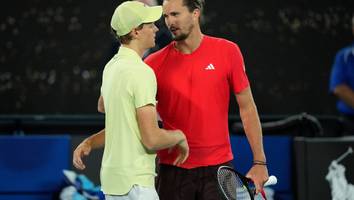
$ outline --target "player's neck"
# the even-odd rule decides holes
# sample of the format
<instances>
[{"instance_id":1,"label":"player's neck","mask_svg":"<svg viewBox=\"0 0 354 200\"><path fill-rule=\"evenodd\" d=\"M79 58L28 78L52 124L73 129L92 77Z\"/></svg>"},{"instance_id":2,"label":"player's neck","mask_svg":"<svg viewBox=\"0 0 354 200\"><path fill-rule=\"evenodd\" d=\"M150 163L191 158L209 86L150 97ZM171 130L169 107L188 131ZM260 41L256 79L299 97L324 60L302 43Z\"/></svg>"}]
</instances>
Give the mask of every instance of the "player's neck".
<instances>
[{"instance_id":1,"label":"player's neck","mask_svg":"<svg viewBox=\"0 0 354 200\"><path fill-rule=\"evenodd\" d=\"M202 41L203 37L203 35L200 29L196 29L195 31L191 32L191 34L185 40L177 41L176 42L175 48L179 50L181 53L186 54L190 54L194 52L200 45Z\"/></svg>"},{"instance_id":2,"label":"player's neck","mask_svg":"<svg viewBox=\"0 0 354 200\"><path fill-rule=\"evenodd\" d=\"M142 47L136 43L132 41L133 42L131 42L128 44L124 44L123 46L127 48L129 48L133 50L142 58L144 54L147 49Z\"/></svg>"}]
</instances>

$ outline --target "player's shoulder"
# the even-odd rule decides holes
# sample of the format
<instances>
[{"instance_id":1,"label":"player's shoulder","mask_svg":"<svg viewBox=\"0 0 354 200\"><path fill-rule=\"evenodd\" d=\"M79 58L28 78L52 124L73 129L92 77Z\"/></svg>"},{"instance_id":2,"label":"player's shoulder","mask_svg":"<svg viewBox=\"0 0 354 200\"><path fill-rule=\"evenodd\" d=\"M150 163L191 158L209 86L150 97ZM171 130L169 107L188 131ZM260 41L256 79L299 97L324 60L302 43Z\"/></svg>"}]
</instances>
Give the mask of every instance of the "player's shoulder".
<instances>
[{"instance_id":1,"label":"player's shoulder","mask_svg":"<svg viewBox=\"0 0 354 200\"><path fill-rule=\"evenodd\" d=\"M153 79L155 78L155 74L153 70L146 64L142 62L139 66L131 67L126 70L125 74L129 76L130 77L132 77L132 81L136 81L147 80Z\"/></svg>"},{"instance_id":2,"label":"player's shoulder","mask_svg":"<svg viewBox=\"0 0 354 200\"><path fill-rule=\"evenodd\" d=\"M234 42L224 38L217 37L206 35L204 36L206 40L209 44L214 46L215 47L227 49L232 49L237 48L237 49L239 48L237 44Z\"/></svg>"}]
</instances>

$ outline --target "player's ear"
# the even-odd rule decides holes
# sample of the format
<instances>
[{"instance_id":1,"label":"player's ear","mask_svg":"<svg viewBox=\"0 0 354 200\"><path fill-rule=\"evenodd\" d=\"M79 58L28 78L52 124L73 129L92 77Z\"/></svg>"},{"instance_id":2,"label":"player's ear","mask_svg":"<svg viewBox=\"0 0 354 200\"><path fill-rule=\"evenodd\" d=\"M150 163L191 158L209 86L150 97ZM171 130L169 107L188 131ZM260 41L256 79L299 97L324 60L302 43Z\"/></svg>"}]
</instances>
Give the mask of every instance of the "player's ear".
<instances>
[{"instance_id":1,"label":"player's ear","mask_svg":"<svg viewBox=\"0 0 354 200\"><path fill-rule=\"evenodd\" d=\"M131 32L133 39L137 39L140 35L141 33L142 35L141 31L144 25L140 26L136 28L134 28Z\"/></svg>"},{"instance_id":2,"label":"player's ear","mask_svg":"<svg viewBox=\"0 0 354 200\"><path fill-rule=\"evenodd\" d=\"M130 34L132 38L133 39L137 39L138 37L138 31L135 27L130 33Z\"/></svg>"},{"instance_id":3,"label":"player's ear","mask_svg":"<svg viewBox=\"0 0 354 200\"><path fill-rule=\"evenodd\" d=\"M196 10L195 8L192 14L193 14L193 19L199 21L199 19L201 16L200 17L201 14L200 9L196 8Z\"/></svg>"}]
</instances>

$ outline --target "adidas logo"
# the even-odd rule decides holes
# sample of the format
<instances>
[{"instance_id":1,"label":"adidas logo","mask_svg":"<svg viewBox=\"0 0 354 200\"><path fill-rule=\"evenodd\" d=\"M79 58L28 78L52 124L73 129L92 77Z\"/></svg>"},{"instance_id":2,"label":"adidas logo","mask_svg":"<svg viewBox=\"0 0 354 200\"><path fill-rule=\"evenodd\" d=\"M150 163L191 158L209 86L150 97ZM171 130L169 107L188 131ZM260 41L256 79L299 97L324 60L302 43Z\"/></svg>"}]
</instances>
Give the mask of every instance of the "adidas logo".
<instances>
[{"instance_id":1,"label":"adidas logo","mask_svg":"<svg viewBox=\"0 0 354 200\"><path fill-rule=\"evenodd\" d=\"M213 64L209 64L205 69L206 70L215 70L215 66L214 68Z\"/></svg>"}]
</instances>

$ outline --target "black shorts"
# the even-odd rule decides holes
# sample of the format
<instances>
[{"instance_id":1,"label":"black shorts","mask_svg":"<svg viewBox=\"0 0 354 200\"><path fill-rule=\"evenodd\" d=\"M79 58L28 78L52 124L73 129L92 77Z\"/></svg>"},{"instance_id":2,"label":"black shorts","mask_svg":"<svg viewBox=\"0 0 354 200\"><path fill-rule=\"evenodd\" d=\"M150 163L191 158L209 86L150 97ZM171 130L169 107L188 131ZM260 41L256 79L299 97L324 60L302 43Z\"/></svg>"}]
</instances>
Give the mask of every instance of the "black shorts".
<instances>
[{"instance_id":1,"label":"black shorts","mask_svg":"<svg viewBox=\"0 0 354 200\"><path fill-rule=\"evenodd\" d=\"M156 183L156 189L159 195L160 200L219 200L223 199L219 192L217 180L216 175L218 167L222 165L232 166L231 162L227 162L219 165L211 166L201 167L190 169L186 169L177 167L170 165L160 164Z\"/></svg>"}]
</instances>

